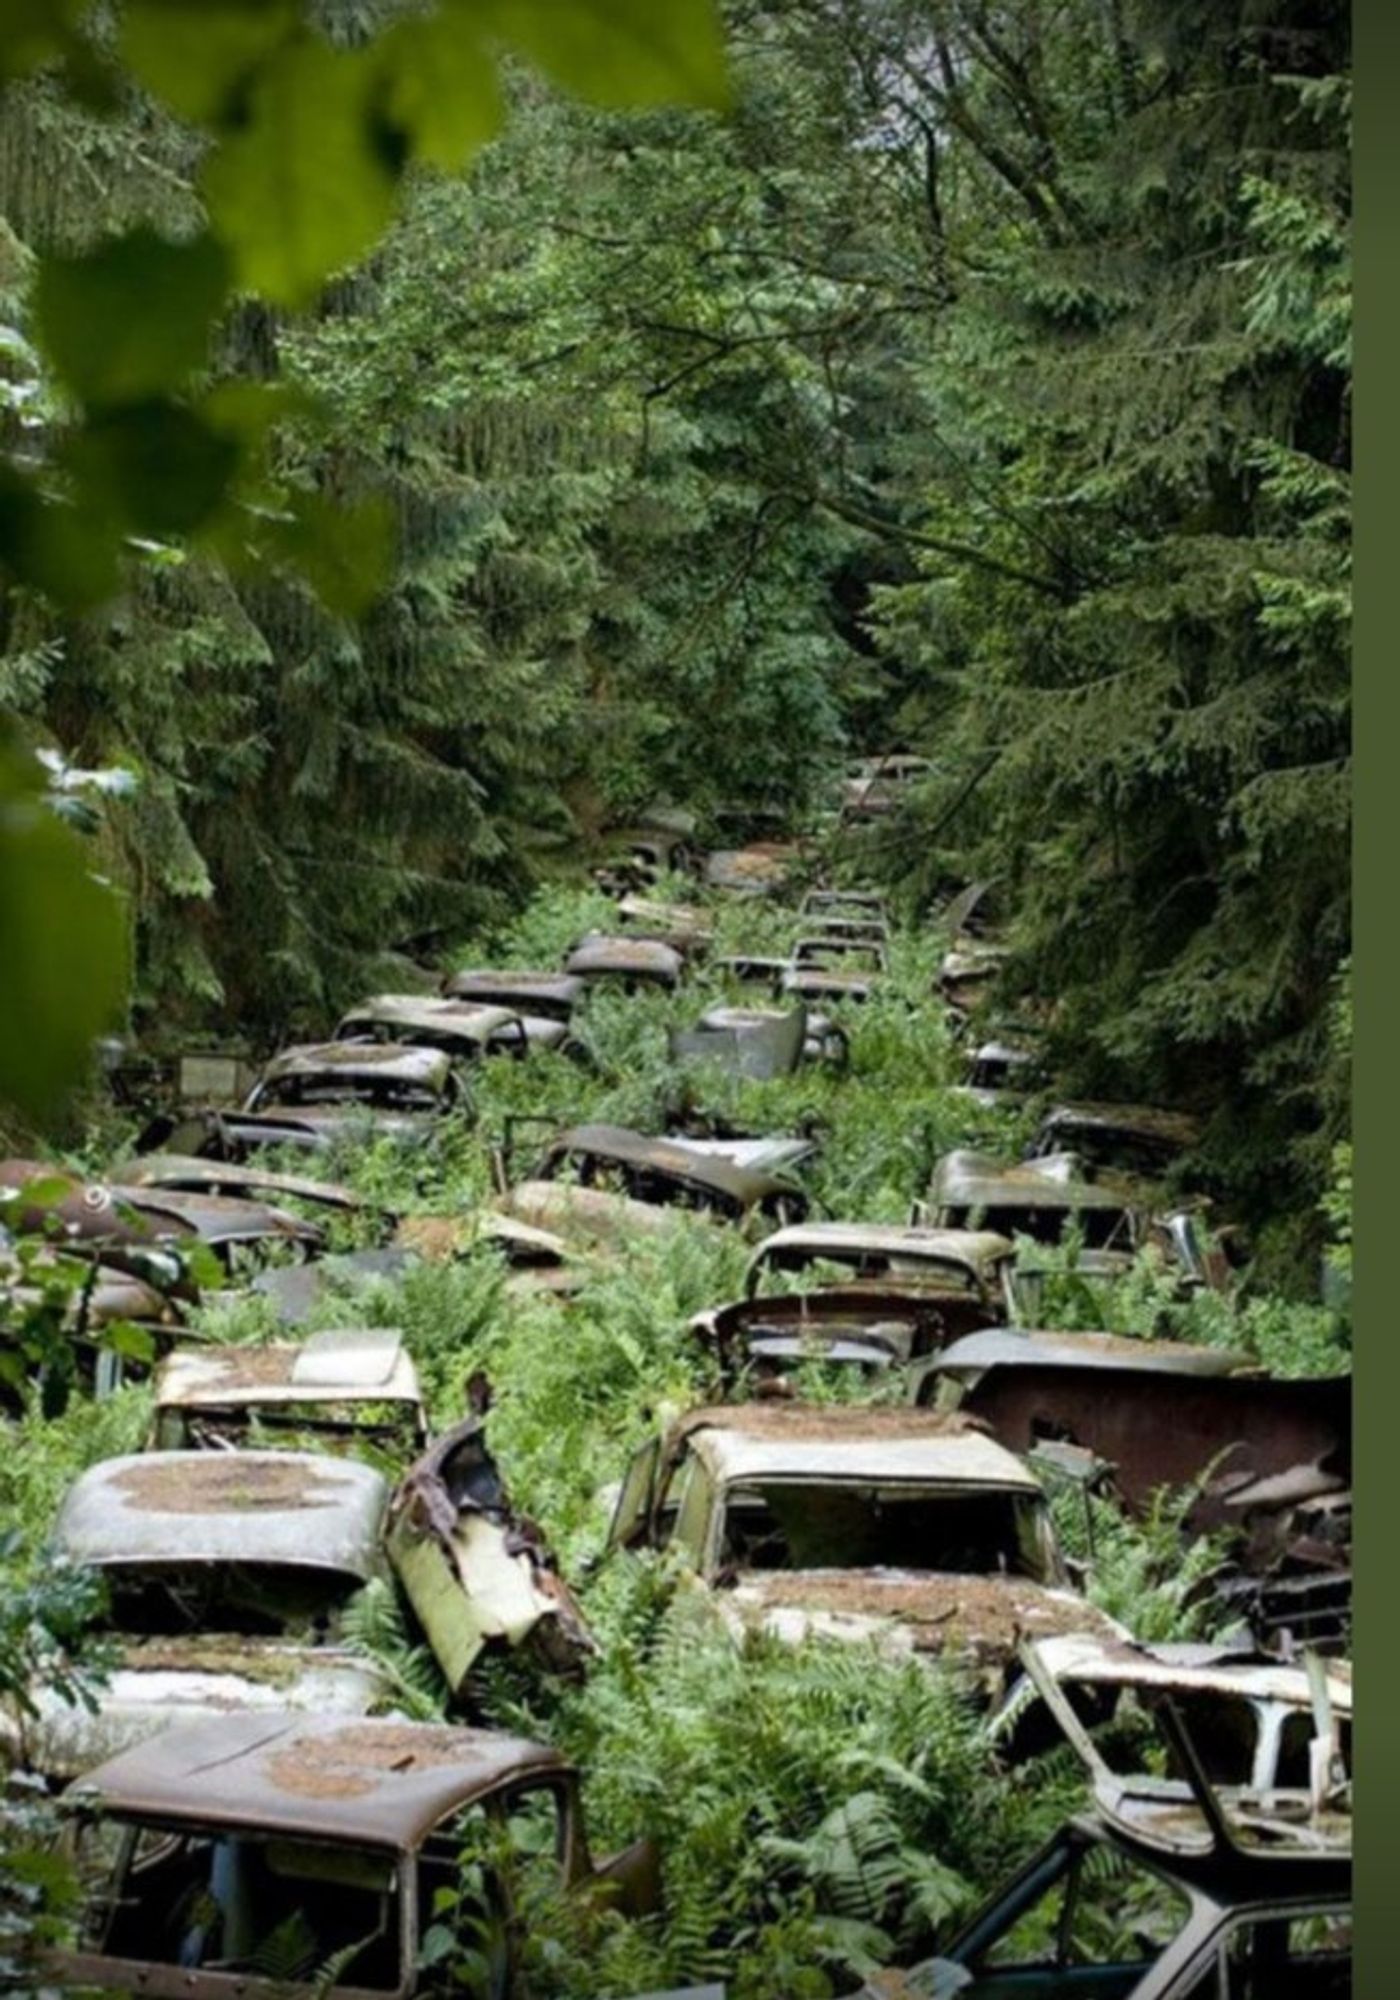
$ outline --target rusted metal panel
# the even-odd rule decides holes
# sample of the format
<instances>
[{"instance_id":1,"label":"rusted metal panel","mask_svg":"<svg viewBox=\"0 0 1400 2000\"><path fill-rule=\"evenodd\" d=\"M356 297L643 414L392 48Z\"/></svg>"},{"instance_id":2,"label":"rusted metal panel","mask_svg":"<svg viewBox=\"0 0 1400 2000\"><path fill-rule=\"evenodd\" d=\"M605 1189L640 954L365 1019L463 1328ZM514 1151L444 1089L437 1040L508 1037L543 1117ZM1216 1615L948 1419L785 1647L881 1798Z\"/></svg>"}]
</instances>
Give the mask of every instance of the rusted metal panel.
<instances>
[{"instance_id":1,"label":"rusted metal panel","mask_svg":"<svg viewBox=\"0 0 1400 2000\"><path fill-rule=\"evenodd\" d=\"M616 979L631 985L656 985L669 990L679 985L683 970L682 956L668 944L645 938L595 935L583 940L570 954L565 969L572 975L585 980Z\"/></svg>"},{"instance_id":2,"label":"rusted metal panel","mask_svg":"<svg viewBox=\"0 0 1400 2000\"><path fill-rule=\"evenodd\" d=\"M578 1171L586 1181L590 1175L616 1169L629 1183L626 1192L646 1200L658 1200L658 1191L673 1187L677 1201L695 1193L742 1215L777 1196L802 1199L791 1183L775 1173L742 1167L734 1162L664 1138L654 1138L628 1129L603 1125L585 1125L562 1133L548 1149L540 1177L552 1179Z\"/></svg>"},{"instance_id":3,"label":"rusted metal panel","mask_svg":"<svg viewBox=\"0 0 1400 2000\"><path fill-rule=\"evenodd\" d=\"M569 1245L573 1249L618 1246L634 1236L662 1234L676 1227L677 1210L607 1190L580 1186L564 1181L529 1179L516 1184L500 1199L499 1210L506 1219L522 1222Z\"/></svg>"},{"instance_id":4,"label":"rusted metal panel","mask_svg":"<svg viewBox=\"0 0 1400 2000\"><path fill-rule=\"evenodd\" d=\"M459 1695L483 1651L496 1643L516 1648L526 1645L554 1672L576 1672L597 1648L538 1528L513 1510L484 1435L482 1414L473 1415L433 1445L407 1474L394 1495L388 1531L388 1550L450 1687Z\"/></svg>"},{"instance_id":5,"label":"rusted metal panel","mask_svg":"<svg viewBox=\"0 0 1400 2000\"><path fill-rule=\"evenodd\" d=\"M335 1030L335 1041L359 1044L387 1041L396 1046L408 1043L440 1050L457 1060L472 1060L486 1053L524 1054L526 1043L525 1029L518 1013L499 1005L476 1004L436 995L380 994L359 1003L342 1017Z\"/></svg>"},{"instance_id":6,"label":"rusted metal panel","mask_svg":"<svg viewBox=\"0 0 1400 2000\"><path fill-rule=\"evenodd\" d=\"M97 1768L66 1796L71 1805L100 1808L106 1815L180 1825L216 1825L294 1837L351 1842L379 1851L414 1852L431 1831L463 1806L516 1779L570 1771L564 1759L552 1748L494 1731L374 1718L353 1721L284 1715L237 1715L166 1732ZM217 1797L211 1798L208 1772L218 1769Z\"/></svg>"},{"instance_id":7,"label":"rusted metal panel","mask_svg":"<svg viewBox=\"0 0 1400 2000\"><path fill-rule=\"evenodd\" d=\"M302 1342L176 1350L159 1366L154 1385L156 1441L169 1448L243 1442L250 1422L274 1428L281 1423L353 1442L372 1435L405 1446L420 1445L426 1436L426 1415L416 1369L397 1329L346 1328L320 1331Z\"/></svg>"},{"instance_id":8,"label":"rusted metal panel","mask_svg":"<svg viewBox=\"0 0 1400 2000\"><path fill-rule=\"evenodd\" d=\"M258 1194L293 1198L347 1212L358 1212L370 1206L356 1190L344 1185L257 1167L175 1154L149 1154L121 1164L114 1177L124 1186L224 1195Z\"/></svg>"},{"instance_id":9,"label":"rusted metal panel","mask_svg":"<svg viewBox=\"0 0 1400 2000\"><path fill-rule=\"evenodd\" d=\"M340 1572L364 1582L382 1572L380 1536L389 1493L381 1474L356 1461L301 1452L151 1452L103 1460L79 1476L60 1507L51 1546L66 1559L108 1570L125 1565L179 1567L241 1562Z\"/></svg>"},{"instance_id":10,"label":"rusted metal panel","mask_svg":"<svg viewBox=\"0 0 1400 2000\"><path fill-rule=\"evenodd\" d=\"M586 990L585 982L578 976L555 971L467 968L445 975L442 990L445 997L510 1008L522 1014L532 1014L566 1023Z\"/></svg>"},{"instance_id":11,"label":"rusted metal panel","mask_svg":"<svg viewBox=\"0 0 1400 2000\"><path fill-rule=\"evenodd\" d=\"M1116 1482L1129 1506L1141 1507L1159 1485L1186 1486L1219 1460L1217 1476L1255 1479L1309 1465L1335 1462L1342 1476L1350 1475L1350 1378L1288 1381L1229 1374L1215 1376L1123 1366L1018 1363L989 1367L967 1389L959 1407L985 1421L1008 1448L1026 1453L1041 1436L1073 1440L1114 1465ZM1202 1525L1220 1526L1226 1520L1222 1499L1204 1501L1199 1512Z\"/></svg>"},{"instance_id":12,"label":"rusted metal panel","mask_svg":"<svg viewBox=\"0 0 1400 2000\"><path fill-rule=\"evenodd\" d=\"M49 1687L29 1691L35 1714L19 1721L13 1745L26 1765L51 1780L72 1778L166 1731L201 1722L220 1723L240 1714L281 1719L290 1711L325 1718L364 1716L392 1701L393 1685L365 1655L333 1644L291 1644L276 1639L194 1635L186 1637L125 1642L103 1682L95 1709L65 1701Z\"/></svg>"},{"instance_id":13,"label":"rusted metal panel","mask_svg":"<svg viewBox=\"0 0 1400 2000\"><path fill-rule=\"evenodd\" d=\"M999 1367L1083 1370L1104 1369L1139 1371L1155 1374L1212 1377L1243 1374L1258 1376L1264 1373L1257 1362L1242 1351L1182 1342L1135 1337L1094 1330L1034 1330L1000 1327L970 1334L945 1349L930 1365L931 1372L957 1379L970 1389L988 1371Z\"/></svg>"},{"instance_id":14,"label":"rusted metal panel","mask_svg":"<svg viewBox=\"0 0 1400 2000\"><path fill-rule=\"evenodd\" d=\"M1002 1269L1015 1258L1014 1244L993 1232L823 1221L800 1224L774 1232L759 1246L750 1264L746 1280L746 1293L752 1298L770 1270L797 1270L825 1260L850 1268L853 1280L881 1282L913 1292L927 1287L973 1292L989 1298L999 1286Z\"/></svg>"}]
</instances>

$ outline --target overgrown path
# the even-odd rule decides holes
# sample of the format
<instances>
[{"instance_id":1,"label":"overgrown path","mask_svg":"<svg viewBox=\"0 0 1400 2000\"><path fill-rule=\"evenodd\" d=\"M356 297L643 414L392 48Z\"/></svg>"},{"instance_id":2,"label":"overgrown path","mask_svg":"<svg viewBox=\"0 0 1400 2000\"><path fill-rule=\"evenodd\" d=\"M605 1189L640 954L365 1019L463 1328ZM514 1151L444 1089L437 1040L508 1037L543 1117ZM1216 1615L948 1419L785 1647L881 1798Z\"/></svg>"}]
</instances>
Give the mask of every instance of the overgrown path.
<instances>
[{"instance_id":1,"label":"overgrown path","mask_svg":"<svg viewBox=\"0 0 1400 2000\"><path fill-rule=\"evenodd\" d=\"M1060 1815L1077 1782L1054 1756L1008 1782L988 1755L974 1714L940 1674L842 1646L754 1645L741 1656L658 1558L603 1553L610 1486L657 1423L715 1392L707 1360L687 1328L693 1313L738 1293L750 1246L732 1229L679 1213L665 1234L628 1241L595 1263L570 1306L518 1291L488 1246L381 1281L329 1289L311 1324L402 1327L439 1427L462 1414L468 1378L483 1370L495 1390L489 1433L517 1504L542 1524L581 1595L601 1652L583 1685L547 1685L512 1663L488 1666L479 1692L482 1719L559 1742L584 1769L590 1823L603 1850L650 1831L664 1850L666 1914L645 1926L556 1910L534 1940L536 1992L571 2000L723 1977L738 2000L831 1991L823 1964L900 1953L987 1886ZM472 1215L493 1199L493 1151L511 1118L604 1121L661 1131L685 1088L753 1131L815 1130L822 1138L808 1186L828 1214L852 1220L904 1221L938 1154L972 1136L972 1112L951 1085L960 1066L931 983L944 940L931 931L895 935L889 977L865 1005L849 1010L850 1073L807 1067L776 1083L684 1079L667 1058L666 1029L689 1024L720 988L700 970L676 994L594 995L583 1027L587 1066L547 1052L477 1070L474 1118L453 1122L428 1154L370 1146L329 1164L338 1175L400 1211ZM37 1538L79 1468L139 1443L149 1416L149 1391L138 1387L49 1423L27 1416L0 1467L0 1498ZM1187 1602L1204 1554L1182 1559L1173 1509L1135 1528L1099 1504L1093 1596L1148 1637L1189 1633L1200 1615ZM1325 1314L1263 1300L1238 1308L1207 1299L1183 1314L1180 1333L1250 1345L1274 1365L1328 1366L1339 1331ZM441 1678L386 1586L370 1585L351 1613L352 1636L392 1672L403 1704L420 1717L446 1713ZM541 894L504 935L464 946L454 962L550 965L611 907L589 891ZM766 900L716 906L717 951L785 952L798 924L794 907ZM253 1341L273 1331L268 1302L251 1296L203 1314L203 1331L222 1341ZM1147 1274L1121 1291L1121 1324L1142 1330L1161 1314L1162 1291ZM1084 1515L1063 1505L1060 1524L1069 1546L1084 1549ZM1022 1137L1011 1114L999 1136L1010 1146Z\"/></svg>"}]
</instances>

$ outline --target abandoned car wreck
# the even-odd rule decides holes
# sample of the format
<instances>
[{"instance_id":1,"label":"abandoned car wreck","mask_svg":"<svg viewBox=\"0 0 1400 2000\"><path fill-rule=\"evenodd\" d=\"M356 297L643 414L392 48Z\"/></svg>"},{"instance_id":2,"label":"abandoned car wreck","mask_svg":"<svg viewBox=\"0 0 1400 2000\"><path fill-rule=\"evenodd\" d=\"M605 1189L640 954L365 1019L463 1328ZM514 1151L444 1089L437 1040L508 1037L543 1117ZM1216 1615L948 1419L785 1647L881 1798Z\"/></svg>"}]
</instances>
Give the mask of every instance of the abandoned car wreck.
<instances>
[{"instance_id":1,"label":"abandoned car wreck","mask_svg":"<svg viewBox=\"0 0 1400 2000\"><path fill-rule=\"evenodd\" d=\"M987 1696L1000 1692L1020 1635L1091 1630L1118 1637L1117 1628L1073 1590L1037 1478L1022 1463L967 1419L889 1408L815 1407L764 1401L696 1410L640 1450L626 1476L609 1535L615 1546L670 1546L682 1556L737 1639L758 1630L795 1644L814 1636L877 1644L888 1651L933 1657L968 1673Z\"/></svg>"},{"instance_id":2,"label":"abandoned car wreck","mask_svg":"<svg viewBox=\"0 0 1400 2000\"><path fill-rule=\"evenodd\" d=\"M598 1866L590 1856L575 1770L549 1747L493 1731L390 1720L359 1720L271 1713L211 1718L175 1729L109 1759L65 1795L71 1845L89 1890L77 1946L54 1957L51 1976L89 1990L272 2000L288 1991L288 1977L267 1972L268 1940L294 1926L298 1953L291 1991L311 1991L313 1970L333 1962L333 1992L408 1999L421 1991L425 1938L448 1901L464 1934L480 1938L497 1995L516 1994L519 1911L528 1877L550 1890L593 1895L629 1915L655 1909L659 1896L655 1853L645 1841ZM464 1862L479 1856L476 1893L463 1885ZM219 1773L212 1797L206 1774Z\"/></svg>"}]
</instances>

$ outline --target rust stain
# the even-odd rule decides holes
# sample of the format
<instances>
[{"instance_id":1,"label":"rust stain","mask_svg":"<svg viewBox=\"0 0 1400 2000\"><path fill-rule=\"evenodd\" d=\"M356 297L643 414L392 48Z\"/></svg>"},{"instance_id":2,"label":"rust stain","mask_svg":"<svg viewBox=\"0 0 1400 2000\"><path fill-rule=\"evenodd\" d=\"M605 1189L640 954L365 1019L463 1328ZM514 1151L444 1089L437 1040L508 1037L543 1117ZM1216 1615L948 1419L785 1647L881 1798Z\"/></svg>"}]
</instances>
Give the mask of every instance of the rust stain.
<instances>
[{"instance_id":1,"label":"rust stain","mask_svg":"<svg viewBox=\"0 0 1400 2000\"><path fill-rule=\"evenodd\" d=\"M211 1453L194 1474L188 1463L170 1464L157 1459L132 1465L113 1477L112 1485L144 1513L179 1515L299 1510L338 1504L344 1482L332 1468L312 1467L288 1456L250 1464L244 1454L230 1453L225 1460Z\"/></svg>"},{"instance_id":2,"label":"rust stain","mask_svg":"<svg viewBox=\"0 0 1400 2000\"><path fill-rule=\"evenodd\" d=\"M290 1795L312 1799L353 1798L371 1794L388 1775L461 1764L462 1754L460 1735L449 1728L412 1723L394 1730L381 1721L370 1728L352 1724L329 1735L318 1735L294 1741L269 1756L266 1773L274 1785Z\"/></svg>"}]
</instances>

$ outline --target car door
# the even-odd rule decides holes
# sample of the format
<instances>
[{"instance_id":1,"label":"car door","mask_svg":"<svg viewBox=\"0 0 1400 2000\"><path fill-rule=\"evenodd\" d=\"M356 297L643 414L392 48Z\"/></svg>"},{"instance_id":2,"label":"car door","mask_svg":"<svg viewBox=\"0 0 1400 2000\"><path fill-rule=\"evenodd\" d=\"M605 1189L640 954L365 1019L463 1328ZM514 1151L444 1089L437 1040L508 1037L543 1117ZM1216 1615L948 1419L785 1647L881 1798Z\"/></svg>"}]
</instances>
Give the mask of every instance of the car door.
<instances>
[{"instance_id":1,"label":"car door","mask_svg":"<svg viewBox=\"0 0 1400 2000\"><path fill-rule=\"evenodd\" d=\"M1177 1982L1163 1991L1162 2000L1352 2000L1352 1935L1350 1906L1340 1901L1305 1908L1257 1908L1229 1916Z\"/></svg>"},{"instance_id":2,"label":"car door","mask_svg":"<svg viewBox=\"0 0 1400 2000\"><path fill-rule=\"evenodd\" d=\"M489 1646L528 1647L556 1672L576 1671L595 1646L575 1599L559 1574L538 1530L514 1511L483 1433L481 1416L474 1415L438 1440L411 1468L392 1497L387 1530L387 1552L453 1694L462 1695L478 1658Z\"/></svg>"}]
</instances>

